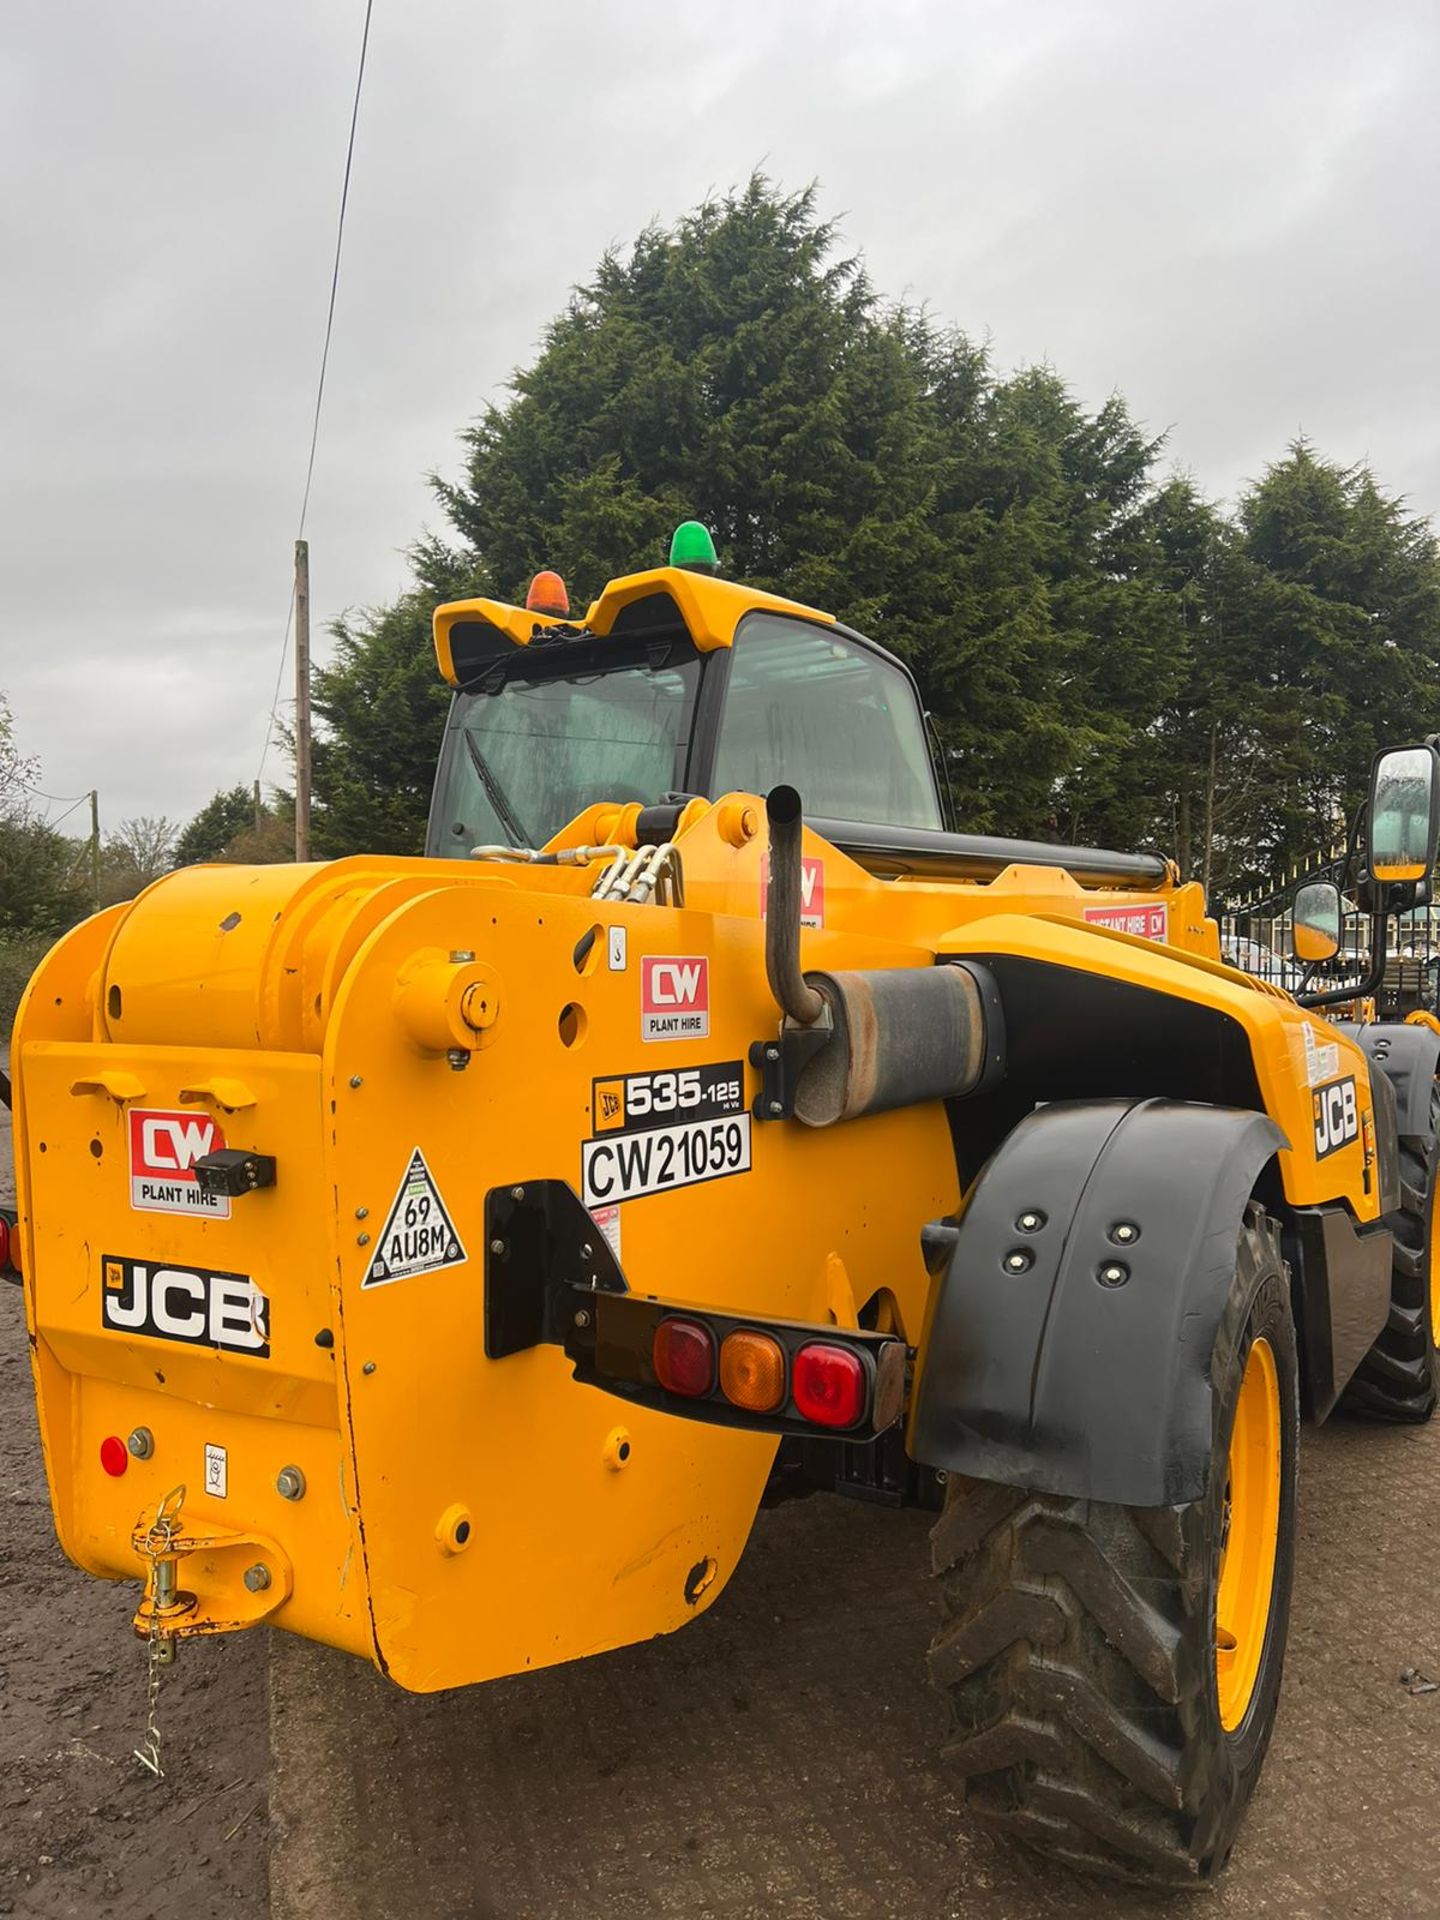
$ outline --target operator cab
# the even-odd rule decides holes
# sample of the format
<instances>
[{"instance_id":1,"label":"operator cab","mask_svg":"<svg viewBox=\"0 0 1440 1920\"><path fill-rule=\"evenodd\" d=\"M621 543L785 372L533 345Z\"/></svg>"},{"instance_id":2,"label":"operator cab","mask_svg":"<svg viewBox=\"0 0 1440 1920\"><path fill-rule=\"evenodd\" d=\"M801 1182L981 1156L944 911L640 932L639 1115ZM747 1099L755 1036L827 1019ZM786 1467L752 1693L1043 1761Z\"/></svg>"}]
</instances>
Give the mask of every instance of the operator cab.
<instances>
[{"instance_id":1,"label":"operator cab","mask_svg":"<svg viewBox=\"0 0 1440 1920\"><path fill-rule=\"evenodd\" d=\"M946 831L919 692L906 665L822 611L718 577L713 544L704 527L689 521L676 532L669 566L613 580L578 622L571 619L563 582L551 571L536 575L524 609L484 598L442 605L433 617L439 671L454 689L433 795L426 847L430 857L465 858L476 846L540 847L591 805L766 792L783 782L800 791L810 826L874 874L987 879L1018 862L1065 868L1091 885L1152 888L1172 881L1171 869L1161 857Z\"/></svg>"},{"instance_id":2,"label":"operator cab","mask_svg":"<svg viewBox=\"0 0 1440 1920\"><path fill-rule=\"evenodd\" d=\"M440 666L455 687L434 793L426 852L464 858L477 843L538 847L596 800L653 804L672 794L717 797L731 791L764 792L783 780L801 790L811 816L937 833L944 825L918 692L908 669L890 654L821 613L673 565L612 583L577 625L555 610L563 588L554 574L538 576L525 612L482 601L443 606L435 616Z\"/></svg>"}]
</instances>

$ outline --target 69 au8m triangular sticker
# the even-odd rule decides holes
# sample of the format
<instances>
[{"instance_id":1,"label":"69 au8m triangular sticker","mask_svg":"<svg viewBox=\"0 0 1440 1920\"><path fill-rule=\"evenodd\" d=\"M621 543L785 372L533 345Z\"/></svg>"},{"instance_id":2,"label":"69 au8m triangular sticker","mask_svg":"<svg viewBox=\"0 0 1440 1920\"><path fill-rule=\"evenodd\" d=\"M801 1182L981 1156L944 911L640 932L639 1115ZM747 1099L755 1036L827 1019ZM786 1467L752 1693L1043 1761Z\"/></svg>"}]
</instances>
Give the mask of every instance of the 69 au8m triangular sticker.
<instances>
[{"instance_id":1,"label":"69 au8m triangular sticker","mask_svg":"<svg viewBox=\"0 0 1440 1920\"><path fill-rule=\"evenodd\" d=\"M421 1151L417 1145L399 1187L362 1286L372 1287L437 1271L463 1263L467 1256Z\"/></svg>"}]
</instances>

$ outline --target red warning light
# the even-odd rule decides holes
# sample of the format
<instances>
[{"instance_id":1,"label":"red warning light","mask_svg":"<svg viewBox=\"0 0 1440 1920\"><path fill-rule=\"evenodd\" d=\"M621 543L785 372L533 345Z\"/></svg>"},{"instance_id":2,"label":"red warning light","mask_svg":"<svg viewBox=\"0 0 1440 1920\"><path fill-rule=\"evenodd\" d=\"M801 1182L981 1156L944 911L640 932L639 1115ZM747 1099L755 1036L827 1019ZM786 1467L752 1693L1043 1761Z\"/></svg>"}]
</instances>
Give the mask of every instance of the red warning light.
<instances>
[{"instance_id":1,"label":"red warning light","mask_svg":"<svg viewBox=\"0 0 1440 1920\"><path fill-rule=\"evenodd\" d=\"M535 575L530 584L525 603L527 610L545 615L556 616L567 616L570 611L567 589L560 575L552 570L542 570Z\"/></svg>"},{"instance_id":2,"label":"red warning light","mask_svg":"<svg viewBox=\"0 0 1440 1920\"><path fill-rule=\"evenodd\" d=\"M856 1425L865 1411L866 1387L864 1368L855 1353L839 1346L816 1342L802 1347L794 1360L792 1390L798 1411L807 1420L826 1427L843 1428Z\"/></svg>"}]
</instances>

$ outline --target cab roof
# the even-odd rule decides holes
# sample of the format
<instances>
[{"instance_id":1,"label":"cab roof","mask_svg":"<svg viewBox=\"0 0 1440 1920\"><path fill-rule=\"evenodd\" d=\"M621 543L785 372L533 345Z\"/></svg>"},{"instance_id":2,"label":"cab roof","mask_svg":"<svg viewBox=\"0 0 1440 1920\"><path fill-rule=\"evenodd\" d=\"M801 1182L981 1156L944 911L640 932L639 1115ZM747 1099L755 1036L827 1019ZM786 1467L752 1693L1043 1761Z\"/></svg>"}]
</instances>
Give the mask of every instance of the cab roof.
<instances>
[{"instance_id":1,"label":"cab roof","mask_svg":"<svg viewBox=\"0 0 1440 1920\"><path fill-rule=\"evenodd\" d=\"M681 628L701 653L732 645L741 617L756 610L767 610L833 626L836 616L755 588L683 568L667 566L611 580L580 622L482 598L447 603L434 610L433 629L437 661L442 678L457 689L472 686L516 647L525 647L548 630L561 630L557 637L670 634Z\"/></svg>"}]
</instances>

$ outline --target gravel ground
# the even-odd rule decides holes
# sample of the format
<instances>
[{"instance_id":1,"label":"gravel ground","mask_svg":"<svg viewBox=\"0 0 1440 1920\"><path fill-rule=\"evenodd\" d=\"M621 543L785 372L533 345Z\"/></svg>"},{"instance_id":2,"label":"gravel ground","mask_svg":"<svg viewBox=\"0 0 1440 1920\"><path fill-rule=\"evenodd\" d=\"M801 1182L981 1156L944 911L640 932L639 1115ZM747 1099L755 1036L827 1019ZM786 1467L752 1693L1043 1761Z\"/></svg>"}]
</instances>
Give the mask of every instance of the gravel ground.
<instances>
[{"instance_id":1,"label":"gravel ground","mask_svg":"<svg viewBox=\"0 0 1440 1920\"><path fill-rule=\"evenodd\" d=\"M549 1673L425 1699L402 1695L357 1661L280 1636L252 1633L186 1647L161 1696L167 1779L154 1783L130 1757L144 1723L144 1661L128 1625L136 1590L86 1579L54 1545L34 1424L19 1290L0 1285L0 1912L34 1916L312 1920L628 1920L683 1913L690 1920L1091 1920L1149 1920L1163 1913L1422 1920L1440 1913L1432 1822L1440 1797L1440 1693L1411 1695L1397 1683L1405 1667L1440 1675L1440 1428L1393 1431L1340 1422L1305 1437L1296 1600L1284 1699L1266 1774L1228 1875L1217 1893L1168 1903L1080 1881L973 1830L937 1757L943 1720L921 1672L934 1602L922 1577L927 1519L822 1498L762 1515L744 1564L717 1606L680 1635Z\"/></svg>"},{"instance_id":2,"label":"gravel ground","mask_svg":"<svg viewBox=\"0 0 1440 1920\"><path fill-rule=\"evenodd\" d=\"M1394 1431L1340 1423L1306 1436L1297 1583L1284 1697L1266 1772L1227 1875L1216 1892L1167 1900L1083 1881L973 1829L938 1759L944 1718L922 1675L935 1606L922 1578L927 1518L822 1498L762 1515L745 1561L716 1607L678 1635L565 1669L426 1699L403 1696L358 1662L278 1636L271 1658L275 1920L384 1920L418 1910L434 1920L649 1920L669 1914L730 1920L1149 1920L1186 1913L1280 1920L1440 1916L1433 1820L1440 1801L1440 1693L1411 1696L1397 1679L1411 1665L1440 1678L1440 1429Z\"/></svg>"}]
</instances>

